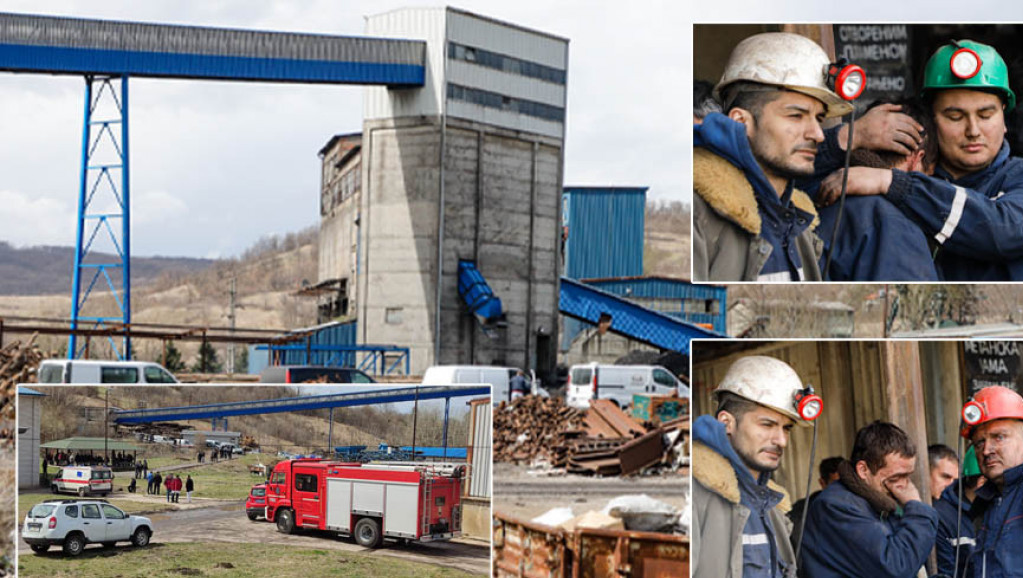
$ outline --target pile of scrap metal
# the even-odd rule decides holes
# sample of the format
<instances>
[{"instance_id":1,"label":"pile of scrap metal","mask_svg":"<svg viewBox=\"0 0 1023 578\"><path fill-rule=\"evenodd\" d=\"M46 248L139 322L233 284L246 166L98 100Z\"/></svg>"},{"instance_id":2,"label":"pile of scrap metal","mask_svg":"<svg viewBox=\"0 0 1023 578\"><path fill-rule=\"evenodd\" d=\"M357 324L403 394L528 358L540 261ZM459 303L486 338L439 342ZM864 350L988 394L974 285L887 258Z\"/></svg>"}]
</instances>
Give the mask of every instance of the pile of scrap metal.
<instances>
[{"instance_id":1,"label":"pile of scrap metal","mask_svg":"<svg viewBox=\"0 0 1023 578\"><path fill-rule=\"evenodd\" d=\"M568 407L559 399L525 396L510 403L502 402L494 412L494 460L531 465L544 461L556 468L564 468L571 473L607 476L637 474L650 467L665 467L677 469L688 464L689 417L685 416L661 424L641 423L621 410L614 402L607 400L593 400L589 410L579 410Z\"/></svg>"},{"instance_id":2,"label":"pile of scrap metal","mask_svg":"<svg viewBox=\"0 0 1023 578\"><path fill-rule=\"evenodd\" d=\"M680 511L644 496L623 496L614 500L602 511L573 516L569 508L557 508L531 521L524 521L498 512L494 513L493 575L499 577L557 576L615 577L630 576L649 578L689 576L689 540L683 530L673 533L680 525Z\"/></svg>"}]
</instances>

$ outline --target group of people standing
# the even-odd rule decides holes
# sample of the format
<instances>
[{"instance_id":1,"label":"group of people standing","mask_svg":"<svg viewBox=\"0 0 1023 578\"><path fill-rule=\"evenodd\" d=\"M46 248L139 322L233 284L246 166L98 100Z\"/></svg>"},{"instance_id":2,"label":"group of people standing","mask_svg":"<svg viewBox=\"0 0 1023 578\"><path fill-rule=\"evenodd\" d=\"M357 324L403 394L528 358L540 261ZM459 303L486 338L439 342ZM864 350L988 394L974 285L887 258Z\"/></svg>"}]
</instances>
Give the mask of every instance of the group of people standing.
<instances>
[{"instance_id":1,"label":"group of people standing","mask_svg":"<svg viewBox=\"0 0 1023 578\"><path fill-rule=\"evenodd\" d=\"M955 451L941 445L928 448L931 494L926 501L912 480L918 451L910 436L897 425L877 420L857 430L849 458L828 458L821 463L821 491L810 496L791 518L788 494L772 480L772 473L779 468L792 428L811 425L796 409L806 389L798 374L783 361L767 356L747 356L734 361L714 391L715 413L698 417L693 424L692 578L800 578L865 577L915 578L927 576L925 565L933 550L937 557L937 576L968 578L998 578L1023 575L1023 397L1009 388L993 385L979 390L964 405L961 435L970 446L961 473Z\"/></svg>"},{"instance_id":2,"label":"group of people standing","mask_svg":"<svg viewBox=\"0 0 1023 578\"><path fill-rule=\"evenodd\" d=\"M183 489L186 493L186 503L191 503L191 497L194 490L194 482L189 474L184 481L178 474L168 473L165 479L160 472L150 472L146 478L148 482L147 490L147 494L160 495L162 486L166 494L166 501L172 503L179 503L180 494Z\"/></svg>"}]
</instances>

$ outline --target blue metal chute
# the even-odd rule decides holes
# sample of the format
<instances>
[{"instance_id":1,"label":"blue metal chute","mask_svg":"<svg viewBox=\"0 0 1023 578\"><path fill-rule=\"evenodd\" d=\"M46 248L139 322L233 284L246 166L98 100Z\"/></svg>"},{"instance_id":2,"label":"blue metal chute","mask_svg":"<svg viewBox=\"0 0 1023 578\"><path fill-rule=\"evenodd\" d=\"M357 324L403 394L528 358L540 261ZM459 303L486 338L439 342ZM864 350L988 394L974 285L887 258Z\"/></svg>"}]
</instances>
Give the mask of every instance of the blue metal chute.
<instances>
[{"instance_id":1,"label":"blue metal chute","mask_svg":"<svg viewBox=\"0 0 1023 578\"><path fill-rule=\"evenodd\" d=\"M559 309L564 315L596 325L605 325L607 330L661 349L689 354L690 340L694 338L723 338L725 335L640 306L622 298L562 276L560 283Z\"/></svg>"},{"instance_id":2,"label":"blue metal chute","mask_svg":"<svg viewBox=\"0 0 1023 578\"><path fill-rule=\"evenodd\" d=\"M484 278L477 268L474 262L465 260L460 260L458 270L458 284L459 294L468 306L470 311L483 322L492 322L500 319L503 314L501 300L496 297Z\"/></svg>"}]
</instances>

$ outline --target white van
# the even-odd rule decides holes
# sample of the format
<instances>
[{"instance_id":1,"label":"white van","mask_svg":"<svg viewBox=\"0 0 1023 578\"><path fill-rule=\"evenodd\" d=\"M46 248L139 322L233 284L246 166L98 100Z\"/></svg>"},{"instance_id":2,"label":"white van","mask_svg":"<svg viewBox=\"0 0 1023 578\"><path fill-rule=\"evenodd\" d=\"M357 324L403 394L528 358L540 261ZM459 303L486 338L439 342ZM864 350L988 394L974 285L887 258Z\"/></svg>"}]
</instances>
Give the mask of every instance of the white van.
<instances>
[{"instance_id":1,"label":"white van","mask_svg":"<svg viewBox=\"0 0 1023 578\"><path fill-rule=\"evenodd\" d=\"M622 409L631 405L633 393L646 393L667 395L676 394L687 399L690 395L690 389L665 368L659 366L641 365L608 365L589 363L570 367L566 401L568 406L584 409L589 407L591 399L611 399Z\"/></svg>"},{"instance_id":2,"label":"white van","mask_svg":"<svg viewBox=\"0 0 1023 578\"><path fill-rule=\"evenodd\" d=\"M520 369L511 367L483 366L451 366L434 366L427 369L423 377L423 385L491 384L492 388L492 399L495 404L505 401L510 401L510 380ZM526 377L532 394L549 398L549 394L540 385L531 371Z\"/></svg>"},{"instance_id":3,"label":"white van","mask_svg":"<svg viewBox=\"0 0 1023 578\"><path fill-rule=\"evenodd\" d=\"M152 362L130 361L76 360L52 359L41 362L38 371L38 382L42 384L65 383L88 384L110 383L119 384L148 383L180 383L173 375L160 365Z\"/></svg>"},{"instance_id":4,"label":"white van","mask_svg":"<svg viewBox=\"0 0 1023 578\"><path fill-rule=\"evenodd\" d=\"M105 496L112 491L113 472L110 468L103 466L65 466L60 469L51 481L50 488L52 493L64 492L77 494L79 496L98 494Z\"/></svg>"}]
</instances>

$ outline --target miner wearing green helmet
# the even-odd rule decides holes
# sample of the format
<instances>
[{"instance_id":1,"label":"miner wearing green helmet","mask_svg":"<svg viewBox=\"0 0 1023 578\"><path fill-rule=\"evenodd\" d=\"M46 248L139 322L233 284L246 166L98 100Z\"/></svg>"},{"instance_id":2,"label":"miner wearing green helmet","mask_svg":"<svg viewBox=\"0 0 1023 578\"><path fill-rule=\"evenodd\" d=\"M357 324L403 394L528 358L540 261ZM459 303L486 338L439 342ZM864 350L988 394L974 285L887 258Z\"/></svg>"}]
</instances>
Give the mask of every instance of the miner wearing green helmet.
<instances>
[{"instance_id":1,"label":"miner wearing green helmet","mask_svg":"<svg viewBox=\"0 0 1023 578\"><path fill-rule=\"evenodd\" d=\"M921 228L936 245L935 263L942 279L954 281L1023 281L1023 159L1010 156L1005 117L1016 106L1016 96L1010 87L1007 66L994 47L970 40L959 40L940 46L926 63L921 94L934 120L938 156L934 174L930 176L919 173L861 167L850 168L847 195L884 195ZM826 204L835 200L841 187L840 171L823 181L818 201Z\"/></svg>"},{"instance_id":2,"label":"miner wearing green helmet","mask_svg":"<svg viewBox=\"0 0 1023 578\"><path fill-rule=\"evenodd\" d=\"M970 511L977 490L985 481L979 469L975 452L972 445L967 451L963 460L961 477L943 490L939 499L933 503L938 513L938 527L935 548L939 575L954 576L964 576L964 570L975 543L975 534L970 515ZM956 574L956 552L959 548L959 570ZM960 523L959 513L961 503L962 518ZM963 496L960 503L960 492Z\"/></svg>"}]
</instances>

